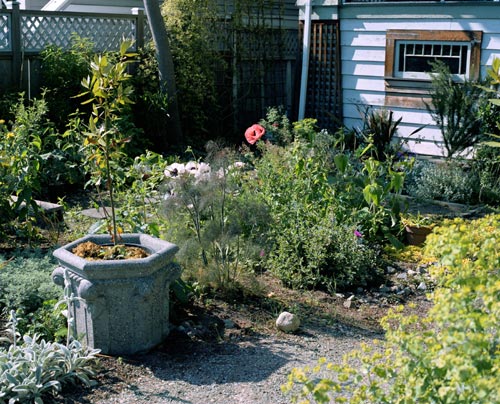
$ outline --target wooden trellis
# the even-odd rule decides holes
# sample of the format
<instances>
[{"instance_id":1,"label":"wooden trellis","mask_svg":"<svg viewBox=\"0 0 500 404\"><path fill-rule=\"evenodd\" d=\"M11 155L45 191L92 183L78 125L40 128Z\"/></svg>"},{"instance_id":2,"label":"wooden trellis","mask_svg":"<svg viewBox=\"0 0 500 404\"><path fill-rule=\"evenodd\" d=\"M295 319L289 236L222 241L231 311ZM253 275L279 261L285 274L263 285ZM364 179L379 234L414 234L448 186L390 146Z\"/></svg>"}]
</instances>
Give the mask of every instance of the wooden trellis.
<instances>
[{"instance_id":1,"label":"wooden trellis","mask_svg":"<svg viewBox=\"0 0 500 404\"><path fill-rule=\"evenodd\" d=\"M340 26L339 21L333 20L320 20L311 22L311 37L306 105L306 117L316 118L318 121L318 126L322 128L335 129L342 118L341 75L340 48ZM301 22L300 29L300 36L302 39L303 33L303 25Z\"/></svg>"}]
</instances>

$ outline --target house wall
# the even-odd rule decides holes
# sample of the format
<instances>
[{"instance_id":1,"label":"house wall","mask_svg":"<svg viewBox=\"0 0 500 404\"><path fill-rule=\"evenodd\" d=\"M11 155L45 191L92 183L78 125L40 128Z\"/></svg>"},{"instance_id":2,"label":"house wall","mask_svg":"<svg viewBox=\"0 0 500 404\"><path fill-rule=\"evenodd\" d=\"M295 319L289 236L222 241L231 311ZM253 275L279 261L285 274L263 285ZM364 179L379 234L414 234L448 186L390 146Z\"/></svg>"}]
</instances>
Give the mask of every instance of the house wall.
<instances>
[{"instance_id":1,"label":"house wall","mask_svg":"<svg viewBox=\"0 0 500 404\"><path fill-rule=\"evenodd\" d=\"M44 9L54 11L82 12L99 13L112 13L125 14L130 13L131 8L143 8L143 0L21 0L21 9L34 10L39 10Z\"/></svg>"},{"instance_id":2,"label":"house wall","mask_svg":"<svg viewBox=\"0 0 500 404\"><path fill-rule=\"evenodd\" d=\"M341 59L343 98L342 102L344 123L347 127L362 127L360 111L364 105L382 107L386 104L384 75L386 36L387 29L424 30L458 30L483 31L483 36L480 65L481 76L485 77L487 68L492 62L494 56L500 56L500 4L493 2L467 1L469 2L454 2L426 3L422 5L415 3L373 3L314 6L313 19L327 19L337 15L340 20ZM399 130L400 137L408 140L408 147L419 154L436 155L443 155L441 133L425 108L399 107L390 106L396 118L403 117ZM427 125L423 130L409 138L409 134L422 125ZM419 141L411 140L419 137Z\"/></svg>"}]
</instances>

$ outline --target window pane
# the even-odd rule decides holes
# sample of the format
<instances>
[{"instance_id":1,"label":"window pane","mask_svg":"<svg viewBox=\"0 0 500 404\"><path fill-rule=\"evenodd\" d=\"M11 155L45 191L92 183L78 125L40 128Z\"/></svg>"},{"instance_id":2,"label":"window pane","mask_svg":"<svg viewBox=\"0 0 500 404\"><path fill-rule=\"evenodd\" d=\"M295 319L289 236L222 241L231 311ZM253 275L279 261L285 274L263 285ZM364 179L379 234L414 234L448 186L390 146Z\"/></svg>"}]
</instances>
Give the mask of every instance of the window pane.
<instances>
[{"instance_id":1,"label":"window pane","mask_svg":"<svg viewBox=\"0 0 500 404\"><path fill-rule=\"evenodd\" d=\"M399 60L398 71L404 72L403 71L405 70L404 66L405 56L405 50L406 46L404 44L400 44L399 49Z\"/></svg>"},{"instance_id":2,"label":"window pane","mask_svg":"<svg viewBox=\"0 0 500 404\"><path fill-rule=\"evenodd\" d=\"M430 68L429 62L433 61L435 59L432 57L419 57L413 56L411 57L407 57L406 60L406 70L404 71L415 72L430 72L431 70L431 66Z\"/></svg>"},{"instance_id":3,"label":"window pane","mask_svg":"<svg viewBox=\"0 0 500 404\"><path fill-rule=\"evenodd\" d=\"M456 46L452 46L452 55L455 56L459 56L460 54L461 46L455 45Z\"/></svg>"},{"instance_id":4,"label":"window pane","mask_svg":"<svg viewBox=\"0 0 500 404\"><path fill-rule=\"evenodd\" d=\"M431 44L426 44L424 47L424 53L426 56L430 56L433 55L432 48L433 48Z\"/></svg>"},{"instance_id":5,"label":"window pane","mask_svg":"<svg viewBox=\"0 0 500 404\"><path fill-rule=\"evenodd\" d=\"M449 57L451 58L442 58L438 59L440 60L446 64L449 68L451 73L454 74L460 74L460 60L457 58L453 58Z\"/></svg>"},{"instance_id":6,"label":"window pane","mask_svg":"<svg viewBox=\"0 0 500 404\"><path fill-rule=\"evenodd\" d=\"M442 54L442 46L440 45L434 45L434 55L439 56Z\"/></svg>"},{"instance_id":7,"label":"window pane","mask_svg":"<svg viewBox=\"0 0 500 404\"><path fill-rule=\"evenodd\" d=\"M467 64L466 66L467 61L467 57L468 47L465 45L463 45L462 48L462 54L460 66L460 74L466 74L467 68Z\"/></svg>"},{"instance_id":8,"label":"window pane","mask_svg":"<svg viewBox=\"0 0 500 404\"><path fill-rule=\"evenodd\" d=\"M451 55L450 54L451 50L451 46L449 45L443 45L443 50L442 54L445 56Z\"/></svg>"},{"instance_id":9,"label":"window pane","mask_svg":"<svg viewBox=\"0 0 500 404\"><path fill-rule=\"evenodd\" d=\"M415 50L414 54L417 55L422 55L423 49L423 45L421 44L416 44L415 46Z\"/></svg>"}]
</instances>

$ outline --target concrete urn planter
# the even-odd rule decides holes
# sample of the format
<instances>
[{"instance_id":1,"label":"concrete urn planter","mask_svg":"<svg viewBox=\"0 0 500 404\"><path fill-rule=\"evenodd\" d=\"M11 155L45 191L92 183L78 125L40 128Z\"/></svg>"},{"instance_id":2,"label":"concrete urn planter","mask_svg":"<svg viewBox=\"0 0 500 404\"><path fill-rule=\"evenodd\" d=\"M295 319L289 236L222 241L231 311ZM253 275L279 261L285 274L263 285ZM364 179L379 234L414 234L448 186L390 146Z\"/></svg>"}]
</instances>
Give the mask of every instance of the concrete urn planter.
<instances>
[{"instance_id":1,"label":"concrete urn planter","mask_svg":"<svg viewBox=\"0 0 500 404\"><path fill-rule=\"evenodd\" d=\"M79 257L71 252L74 247L81 243L88 241L101 245L110 243L110 235L89 235L55 250L53 254L59 265L52 273L52 278L55 283L64 287L64 273L67 271L71 292L80 299L72 304L71 311L74 318L77 337L82 339L84 344L92 348L100 349L102 353L112 355L130 355L147 351L162 342L169 332L169 284L180 276L181 270L172 260L179 247L166 241L142 234L123 234L120 243L137 245L143 247L151 254L147 257L139 259L90 261Z\"/></svg>"}]
</instances>

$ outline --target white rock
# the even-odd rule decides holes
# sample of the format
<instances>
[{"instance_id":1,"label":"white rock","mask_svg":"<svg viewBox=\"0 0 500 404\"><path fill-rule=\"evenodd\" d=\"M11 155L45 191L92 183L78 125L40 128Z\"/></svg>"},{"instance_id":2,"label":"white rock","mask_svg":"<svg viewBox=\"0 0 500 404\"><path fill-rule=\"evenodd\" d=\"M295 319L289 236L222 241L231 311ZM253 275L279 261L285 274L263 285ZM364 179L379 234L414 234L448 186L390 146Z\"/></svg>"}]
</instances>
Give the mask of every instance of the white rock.
<instances>
[{"instance_id":1,"label":"white rock","mask_svg":"<svg viewBox=\"0 0 500 404\"><path fill-rule=\"evenodd\" d=\"M350 309L352 305L354 300L354 295L352 295L344 301L343 304L344 307Z\"/></svg>"},{"instance_id":2,"label":"white rock","mask_svg":"<svg viewBox=\"0 0 500 404\"><path fill-rule=\"evenodd\" d=\"M417 290L419 290L423 291L427 289L427 286L425 282L421 282L417 287Z\"/></svg>"},{"instance_id":3,"label":"white rock","mask_svg":"<svg viewBox=\"0 0 500 404\"><path fill-rule=\"evenodd\" d=\"M293 332L297 330L300 326L300 319L294 314L285 311L281 313L276 321L276 327L280 330L284 332Z\"/></svg>"}]
</instances>

